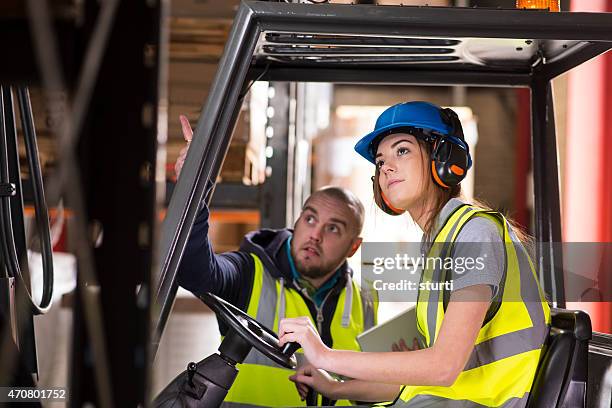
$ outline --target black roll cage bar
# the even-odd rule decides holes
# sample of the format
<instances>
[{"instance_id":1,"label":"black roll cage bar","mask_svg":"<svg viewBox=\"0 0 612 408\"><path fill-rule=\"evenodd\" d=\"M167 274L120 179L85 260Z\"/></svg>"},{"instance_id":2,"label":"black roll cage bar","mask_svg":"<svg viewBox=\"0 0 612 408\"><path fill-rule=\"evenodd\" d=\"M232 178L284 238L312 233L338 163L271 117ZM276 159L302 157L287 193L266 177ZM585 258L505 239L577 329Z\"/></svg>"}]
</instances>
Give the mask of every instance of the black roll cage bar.
<instances>
[{"instance_id":1,"label":"black roll cage bar","mask_svg":"<svg viewBox=\"0 0 612 408\"><path fill-rule=\"evenodd\" d=\"M532 136L532 162L534 174L536 257L541 282L557 307L565 307L565 301L561 253L552 244L561 241L561 226L558 163L551 80L612 47L612 13L575 13L534 10L323 4L318 5L255 1L243 1L239 8L184 166L169 206L162 234L159 282L156 293L153 341L156 350L177 291L176 274L200 202L204 199L208 180L216 180L229 145L232 131L245 89L252 80L368 84L437 85L457 85L530 88L531 94Z\"/></svg>"}]
</instances>

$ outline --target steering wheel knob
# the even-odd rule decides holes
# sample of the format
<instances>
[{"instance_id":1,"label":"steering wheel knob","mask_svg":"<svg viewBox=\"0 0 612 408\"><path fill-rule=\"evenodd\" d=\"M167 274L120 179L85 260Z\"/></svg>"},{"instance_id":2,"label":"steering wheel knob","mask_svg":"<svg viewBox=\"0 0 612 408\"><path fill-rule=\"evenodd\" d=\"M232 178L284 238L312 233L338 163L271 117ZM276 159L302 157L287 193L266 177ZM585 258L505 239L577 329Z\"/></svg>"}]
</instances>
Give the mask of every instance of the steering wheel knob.
<instances>
[{"instance_id":1,"label":"steering wheel knob","mask_svg":"<svg viewBox=\"0 0 612 408\"><path fill-rule=\"evenodd\" d=\"M282 351L285 355L290 356L294 354L297 350L301 348L300 344L296 342L289 342L284 345Z\"/></svg>"}]
</instances>

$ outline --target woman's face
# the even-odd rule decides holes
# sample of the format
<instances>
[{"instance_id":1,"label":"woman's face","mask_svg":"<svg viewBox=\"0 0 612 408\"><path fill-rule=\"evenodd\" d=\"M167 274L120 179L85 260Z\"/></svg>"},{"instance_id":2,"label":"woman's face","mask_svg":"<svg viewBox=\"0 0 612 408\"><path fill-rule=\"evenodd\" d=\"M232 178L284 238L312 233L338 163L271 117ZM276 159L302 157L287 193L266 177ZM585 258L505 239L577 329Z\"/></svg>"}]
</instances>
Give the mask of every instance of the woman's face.
<instances>
[{"instance_id":1,"label":"woman's face","mask_svg":"<svg viewBox=\"0 0 612 408\"><path fill-rule=\"evenodd\" d=\"M383 193L392 206L401 209L408 210L423 199L429 179L425 173L427 159L425 150L421 148L415 136L403 133L388 135L379 143L376 154L376 165L379 170L378 182Z\"/></svg>"}]
</instances>

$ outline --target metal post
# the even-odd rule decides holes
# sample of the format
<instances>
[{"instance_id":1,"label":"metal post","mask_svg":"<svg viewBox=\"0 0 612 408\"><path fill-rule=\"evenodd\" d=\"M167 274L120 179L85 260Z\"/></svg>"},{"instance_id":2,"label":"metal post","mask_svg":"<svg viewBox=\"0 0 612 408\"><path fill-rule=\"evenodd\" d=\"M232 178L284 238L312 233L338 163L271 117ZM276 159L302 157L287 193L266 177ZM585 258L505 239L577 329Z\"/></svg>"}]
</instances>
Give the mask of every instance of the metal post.
<instances>
[{"instance_id":1,"label":"metal post","mask_svg":"<svg viewBox=\"0 0 612 408\"><path fill-rule=\"evenodd\" d=\"M292 166L290 162L292 158L292 139L290 125L290 84L285 82L271 82L270 86L274 96L269 98L269 107L274 114L268 118L267 126L271 129L272 136L267 139L267 148L273 155L267 158L266 167L266 179L262 187L262 192L260 204L261 222L261 227L270 228L284 228L288 226L288 213L291 206L289 181L292 173Z\"/></svg>"},{"instance_id":2,"label":"metal post","mask_svg":"<svg viewBox=\"0 0 612 408\"><path fill-rule=\"evenodd\" d=\"M565 308L565 298L561 249L559 244L562 240L560 206L558 157L556 139L552 90L552 83L547 79L535 72L531 90L532 128L532 159L534 175L536 255L536 261L541 285L556 307Z\"/></svg>"},{"instance_id":3,"label":"metal post","mask_svg":"<svg viewBox=\"0 0 612 408\"><path fill-rule=\"evenodd\" d=\"M222 161L226 154L244 86L246 75L249 68L259 33L259 28L252 19L253 13L250 7L242 3L234 20L233 27L227 42L228 45L219 64L208 99L194 134L190 149L177 184L164 221L160 251L163 264L158 279L157 291L155 295L155 310L152 354L154 357L177 291L176 275L183 251L198 210L200 202L204 199L209 181L216 181Z\"/></svg>"},{"instance_id":4,"label":"metal post","mask_svg":"<svg viewBox=\"0 0 612 408\"><path fill-rule=\"evenodd\" d=\"M295 103L292 108L295 110L295 134L293 146L289 146L293 149L293 178L290 182L293 186L292 202L293 204L291 211L288 215L290 222L289 226L294 224L301 211L302 206L305 200L310 196L311 188L311 156L312 146L310 138L307 132L307 122L314 123L315 118L308 116L313 113L308 111L309 106L313 97L311 94L313 88L306 83L297 83Z\"/></svg>"},{"instance_id":5,"label":"metal post","mask_svg":"<svg viewBox=\"0 0 612 408\"><path fill-rule=\"evenodd\" d=\"M106 16L112 28L104 48L105 57L100 64L89 108L80 127L78 156L86 218L91 234L86 239L91 240L98 285L81 277L78 284L75 308L72 383L73 395L70 401L71 406L80 407L89 403L99 406L147 406L149 398L147 391L149 379L147 353L150 342L150 296L137 297L138 287L150 295L153 258L153 237L156 221L156 180L159 86L159 45L162 22L160 14L166 2L160 0L143 2L120 1L114 15L107 16L104 8L92 3L86 11L83 36L91 42L96 38L95 23ZM87 328L87 316L84 312L90 301L96 298L102 303L103 343L108 351L106 363L110 373L110 398L96 381L103 363L95 358L95 339Z\"/></svg>"}]
</instances>

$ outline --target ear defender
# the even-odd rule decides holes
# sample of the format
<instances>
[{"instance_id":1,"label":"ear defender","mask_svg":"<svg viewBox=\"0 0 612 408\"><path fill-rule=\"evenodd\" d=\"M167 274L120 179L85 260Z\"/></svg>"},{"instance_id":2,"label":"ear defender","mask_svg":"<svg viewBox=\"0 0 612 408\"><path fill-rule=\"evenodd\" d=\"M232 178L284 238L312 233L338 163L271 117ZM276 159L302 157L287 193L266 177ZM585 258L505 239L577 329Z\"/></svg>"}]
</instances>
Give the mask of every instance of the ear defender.
<instances>
[{"instance_id":1,"label":"ear defender","mask_svg":"<svg viewBox=\"0 0 612 408\"><path fill-rule=\"evenodd\" d=\"M472 165L468 146L464 139L463 129L460 121L456 113L450 108L440 109L440 115L442 119L451 129L448 135L444 135L434 141L434 145L431 157L431 172L435 183L444 188L450 188L459 184L465 178L467 171Z\"/></svg>"},{"instance_id":2,"label":"ear defender","mask_svg":"<svg viewBox=\"0 0 612 408\"><path fill-rule=\"evenodd\" d=\"M381 199L381 203L379 200L375 200L376 204L386 213L390 215L395 215L393 216L404 214L405 210L394 207L389 201L380 188L379 191ZM374 175L371 179L373 183L373 191L375 198L377 191L376 184Z\"/></svg>"}]
</instances>

